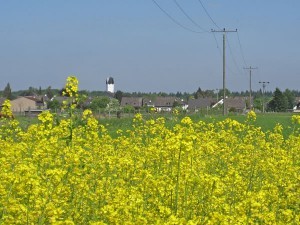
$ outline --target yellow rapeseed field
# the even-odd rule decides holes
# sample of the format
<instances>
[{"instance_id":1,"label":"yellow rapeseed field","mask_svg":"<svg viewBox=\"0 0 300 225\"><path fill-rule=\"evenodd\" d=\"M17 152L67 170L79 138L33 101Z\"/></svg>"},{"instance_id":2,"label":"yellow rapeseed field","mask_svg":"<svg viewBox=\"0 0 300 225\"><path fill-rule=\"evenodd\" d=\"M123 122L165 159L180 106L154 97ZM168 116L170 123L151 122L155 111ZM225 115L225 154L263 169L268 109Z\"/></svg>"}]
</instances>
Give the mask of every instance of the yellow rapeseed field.
<instances>
[{"instance_id":1,"label":"yellow rapeseed field","mask_svg":"<svg viewBox=\"0 0 300 225\"><path fill-rule=\"evenodd\" d=\"M286 139L282 134L282 126L278 124L272 131L265 132L253 125L256 118L254 111L249 113L244 123L229 119L216 123L194 122L187 116L172 128L166 128L164 118L144 120L141 114L135 115L133 129L127 130L119 130L116 138L111 137L104 126L94 118L91 111L87 110L79 117L74 111L76 107L78 84L76 77L72 76L67 79L66 94L72 98L71 105L65 108L68 117L58 120L55 115L47 111L39 115L39 123L32 125L25 131L20 128L17 120L6 118L0 119L0 224L85 224L89 225L112 224L267 224L300 224L300 138L299 134L300 116L293 116L294 132ZM2 114L11 115L9 101L5 101Z\"/></svg>"}]
</instances>

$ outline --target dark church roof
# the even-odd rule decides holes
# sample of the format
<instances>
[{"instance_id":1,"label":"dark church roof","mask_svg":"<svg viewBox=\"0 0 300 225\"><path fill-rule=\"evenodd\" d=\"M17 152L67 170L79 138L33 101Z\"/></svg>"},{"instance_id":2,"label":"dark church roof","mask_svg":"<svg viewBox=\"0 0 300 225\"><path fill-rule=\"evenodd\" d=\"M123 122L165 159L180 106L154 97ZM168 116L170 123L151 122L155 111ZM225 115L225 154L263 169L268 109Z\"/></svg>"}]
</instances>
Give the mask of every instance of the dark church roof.
<instances>
[{"instance_id":1,"label":"dark church roof","mask_svg":"<svg viewBox=\"0 0 300 225\"><path fill-rule=\"evenodd\" d=\"M114 84L114 79L111 77L110 77L106 79L106 84Z\"/></svg>"}]
</instances>

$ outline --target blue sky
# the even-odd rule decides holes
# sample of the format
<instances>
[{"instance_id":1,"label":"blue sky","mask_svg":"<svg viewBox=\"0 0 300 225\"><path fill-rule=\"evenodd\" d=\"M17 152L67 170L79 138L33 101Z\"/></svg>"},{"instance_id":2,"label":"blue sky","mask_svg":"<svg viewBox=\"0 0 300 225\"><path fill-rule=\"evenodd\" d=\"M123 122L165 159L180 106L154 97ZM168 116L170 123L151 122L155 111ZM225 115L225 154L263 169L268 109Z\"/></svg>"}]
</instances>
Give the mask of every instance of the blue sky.
<instances>
[{"instance_id":1,"label":"blue sky","mask_svg":"<svg viewBox=\"0 0 300 225\"><path fill-rule=\"evenodd\" d=\"M13 90L28 89L27 87L62 88L68 75L76 75L80 83L79 88L90 90L105 90L105 79L111 75L115 81L115 89L127 92L139 91L144 92L193 92L200 88L204 90L222 88L222 33L195 33L186 30L176 24L162 12L151 0L7 0L0 0L0 91L9 82ZM160 7L182 25L196 31L201 31L198 25L207 30L222 28L233 30L238 29L238 33L228 33L226 45L226 87L232 91L245 91L249 89L249 71L242 69L250 66L259 68L252 71L252 89L257 90L261 88L259 81L270 81L267 90L274 91L277 86L282 90L287 88L299 90L300 70L300 46L299 42L300 32L300 0L294 0L160 0L156 0ZM201 6L201 1L218 27L214 25ZM184 11L198 26L192 23L177 6L176 1Z\"/></svg>"}]
</instances>

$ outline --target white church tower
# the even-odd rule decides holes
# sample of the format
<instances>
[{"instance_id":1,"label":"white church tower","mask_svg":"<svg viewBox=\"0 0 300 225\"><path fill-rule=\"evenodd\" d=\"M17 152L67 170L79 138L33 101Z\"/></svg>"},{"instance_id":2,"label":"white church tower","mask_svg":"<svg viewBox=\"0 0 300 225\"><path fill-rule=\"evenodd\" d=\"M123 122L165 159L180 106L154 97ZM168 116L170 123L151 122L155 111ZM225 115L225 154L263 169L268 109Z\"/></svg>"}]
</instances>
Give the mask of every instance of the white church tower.
<instances>
[{"instance_id":1,"label":"white church tower","mask_svg":"<svg viewBox=\"0 0 300 225\"><path fill-rule=\"evenodd\" d=\"M106 80L106 91L109 92L114 93L114 79L112 77L108 77Z\"/></svg>"}]
</instances>

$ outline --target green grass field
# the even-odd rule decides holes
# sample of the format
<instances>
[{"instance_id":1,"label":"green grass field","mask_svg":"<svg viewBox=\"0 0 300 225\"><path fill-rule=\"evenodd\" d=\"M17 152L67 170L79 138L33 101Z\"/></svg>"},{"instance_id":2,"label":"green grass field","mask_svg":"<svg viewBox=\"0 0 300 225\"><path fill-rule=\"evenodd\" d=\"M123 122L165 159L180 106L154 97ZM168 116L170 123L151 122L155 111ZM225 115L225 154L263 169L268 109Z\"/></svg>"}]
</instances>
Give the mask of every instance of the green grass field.
<instances>
[{"instance_id":1,"label":"green grass field","mask_svg":"<svg viewBox=\"0 0 300 225\"><path fill-rule=\"evenodd\" d=\"M267 113L265 114L257 114L257 118L254 124L257 126L261 127L264 132L266 132L273 129L277 123L281 124L284 129L284 135L286 136L290 134L293 129L293 125L291 119L293 113ZM229 115L225 116L221 115L214 115L206 116L202 114L179 115L176 120L172 114L155 114L153 115L147 114L142 116L147 120L151 118L166 117L166 126L170 128L180 121L183 117L188 116L195 122L201 121L208 122L216 122L224 120L225 118L229 118L237 121L243 123L246 119L246 115ZM125 130L131 129L132 127L133 113L129 116L124 116L120 118L100 118L99 121L102 124L107 128L112 137L116 136L116 131L120 129ZM22 128L26 130L31 124L38 123L38 119L35 117L23 117L16 117L20 123Z\"/></svg>"},{"instance_id":2,"label":"green grass field","mask_svg":"<svg viewBox=\"0 0 300 225\"><path fill-rule=\"evenodd\" d=\"M293 126L291 118L293 114L289 113L271 113L269 114L257 114L257 118L254 124L259 127L261 127L264 132L271 131L278 123L282 125L284 129L283 132L285 136L289 135L293 131ZM131 129L132 125L132 118L128 118L124 118L116 119L118 118L104 119L100 119L100 123L106 126L109 132L114 137L118 129L125 130ZM207 122L216 122L221 121L228 118L235 120L242 123L246 120L246 115L231 115L225 116L219 115L205 116L197 114L193 114L185 116L189 116L194 122L202 121ZM185 115L180 115L176 121L173 116L169 114L165 114L163 115L157 115L151 116L155 118L162 116L166 117L166 126L170 128L180 121ZM144 116L146 120L152 117L148 115Z\"/></svg>"}]
</instances>

